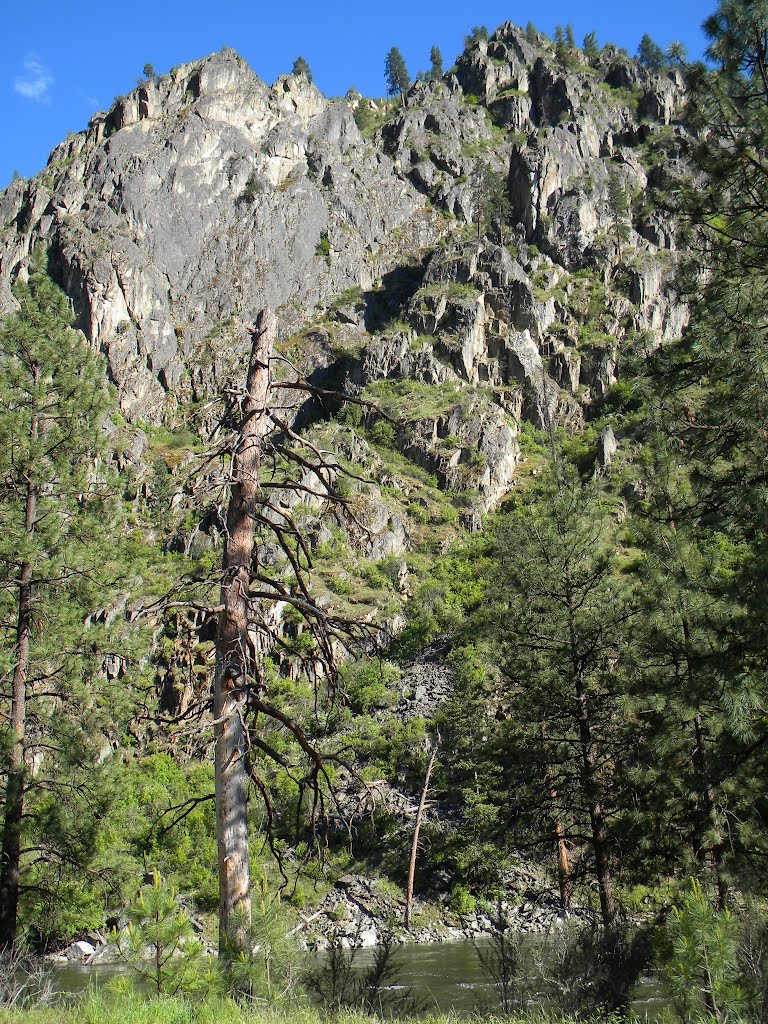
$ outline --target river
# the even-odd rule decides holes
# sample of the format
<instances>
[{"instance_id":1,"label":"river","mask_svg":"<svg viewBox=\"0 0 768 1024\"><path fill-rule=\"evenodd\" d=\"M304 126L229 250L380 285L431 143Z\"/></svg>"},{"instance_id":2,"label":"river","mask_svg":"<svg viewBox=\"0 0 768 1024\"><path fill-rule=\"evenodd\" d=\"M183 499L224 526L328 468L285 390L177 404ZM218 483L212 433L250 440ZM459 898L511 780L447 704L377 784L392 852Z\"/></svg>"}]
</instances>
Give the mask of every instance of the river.
<instances>
[{"instance_id":1,"label":"river","mask_svg":"<svg viewBox=\"0 0 768 1024\"><path fill-rule=\"evenodd\" d=\"M426 1011L455 1012L463 1016L478 1010L496 1011L499 1004L495 988L484 973L473 944L461 941L417 944L397 947L394 953L397 965L398 990L410 989ZM57 989L64 997L82 993L91 985L99 986L126 972L126 968L116 965L89 966L80 964L64 964L55 966ZM656 978L647 977L642 979L636 991L633 1008L639 1017L656 1018L667 1004ZM356 966L362 969L371 963L374 953L370 947L356 952ZM538 1001L534 993L530 1001L534 1004ZM531 946L537 940L529 939Z\"/></svg>"}]
</instances>

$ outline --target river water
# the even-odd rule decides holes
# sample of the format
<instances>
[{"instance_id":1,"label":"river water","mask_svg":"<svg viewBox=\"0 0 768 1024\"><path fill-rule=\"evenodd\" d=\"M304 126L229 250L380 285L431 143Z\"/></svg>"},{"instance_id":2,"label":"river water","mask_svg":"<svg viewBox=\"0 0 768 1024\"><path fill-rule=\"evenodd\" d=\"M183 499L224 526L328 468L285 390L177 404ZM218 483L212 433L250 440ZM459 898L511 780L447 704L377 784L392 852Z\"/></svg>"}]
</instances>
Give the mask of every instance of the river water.
<instances>
[{"instance_id":1,"label":"river water","mask_svg":"<svg viewBox=\"0 0 768 1024\"><path fill-rule=\"evenodd\" d=\"M397 966L398 990L410 989L426 1011L456 1012L462 1016L478 1010L492 1011L498 1009L498 999L494 986L485 975L473 943L460 941L406 945L396 948L395 957ZM57 989L63 996L79 994L92 985L101 986L111 979L126 973L126 968L118 965L89 966L80 964L63 964L55 967ZM666 1003L657 980L649 977L641 980L632 1006L638 1016L652 1019L658 1016ZM356 967L363 968L370 964L374 954L372 948L358 950L355 959Z\"/></svg>"}]
</instances>

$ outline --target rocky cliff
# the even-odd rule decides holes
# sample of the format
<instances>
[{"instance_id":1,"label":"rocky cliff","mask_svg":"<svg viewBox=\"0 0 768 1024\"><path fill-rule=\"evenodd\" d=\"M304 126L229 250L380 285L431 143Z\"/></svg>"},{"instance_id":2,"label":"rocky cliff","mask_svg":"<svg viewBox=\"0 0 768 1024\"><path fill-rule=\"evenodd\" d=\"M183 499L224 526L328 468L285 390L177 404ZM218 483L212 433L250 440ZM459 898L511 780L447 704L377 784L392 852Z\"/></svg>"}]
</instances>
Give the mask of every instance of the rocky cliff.
<instances>
[{"instance_id":1,"label":"rocky cliff","mask_svg":"<svg viewBox=\"0 0 768 1024\"><path fill-rule=\"evenodd\" d=\"M330 368L343 348L349 374L359 387L382 378L403 378L462 393L462 403L424 421L412 407L398 438L402 449L437 472L447 487L457 485L457 470L478 450L487 463L465 481L481 491L486 508L508 489L516 467L515 430L520 417L575 426L614 382L624 337L649 330L656 339L679 333L686 315L669 288L676 232L668 217L646 199L647 189L673 179L681 164L683 86L678 72L652 75L609 46L592 63L576 52L562 68L543 35L531 40L509 23L468 51L444 79L413 86L404 109L378 104L378 130L361 132L355 110L365 100L327 100L301 76L282 77L270 89L229 49L143 84L54 150L45 171L0 193L0 313L14 305L9 286L39 241L48 248L52 271L67 291L88 341L105 354L124 414L132 421L169 421L179 406L219 389L242 353L246 327L265 302L278 309L284 339L321 320L321 333L306 331L305 364ZM494 167L505 176L512 210L505 246L472 235L477 199L471 182L478 163ZM618 242L607 187L610 172L617 176L632 210ZM333 297L352 289L357 301L332 308ZM447 436L456 440L450 455L439 449Z\"/></svg>"}]
</instances>

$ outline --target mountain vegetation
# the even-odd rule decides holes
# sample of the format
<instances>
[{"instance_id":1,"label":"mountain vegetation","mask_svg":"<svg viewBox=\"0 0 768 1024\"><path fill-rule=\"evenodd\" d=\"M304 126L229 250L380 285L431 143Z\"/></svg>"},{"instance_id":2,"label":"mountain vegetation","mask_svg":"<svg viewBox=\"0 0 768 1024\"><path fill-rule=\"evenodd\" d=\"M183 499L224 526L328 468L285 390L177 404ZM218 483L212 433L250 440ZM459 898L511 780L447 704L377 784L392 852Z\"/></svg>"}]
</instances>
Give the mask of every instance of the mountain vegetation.
<instances>
[{"instance_id":1,"label":"mountain vegetation","mask_svg":"<svg viewBox=\"0 0 768 1024\"><path fill-rule=\"evenodd\" d=\"M269 1003L296 999L295 944L329 944L329 973L314 983L338 1012L349 1002L383 1011L394 931L414 939L489 931L484 961L506 1013L523 1003L521 931L547 928L552 955L536 989L552 1009L577 1015L628 1011L633 983L654 959L678 1019L766 1019L766 944L766 592L768 574L765 401L768 208L768 16L760 5L723 0L707 22L708 63L688 64L678 43L666 53L645 34L635 60L590 32L579 49L569 25L551 40L532 26L475 27L450 71L437 48L413 85L397 46L386 57L387 98L322 98L303 57L270 89L230 50L146 79L53 152L45 171L0 193L0 631L2 827L0 854L0 948L50 952L111 929L112 946L176 1013L182 994L213 993L226 1020L228 995ZM343 946L379 942L371 973L353 977ZM204 949L218 941L221 970L212 971Z\"/></svg>"}]
</instances>

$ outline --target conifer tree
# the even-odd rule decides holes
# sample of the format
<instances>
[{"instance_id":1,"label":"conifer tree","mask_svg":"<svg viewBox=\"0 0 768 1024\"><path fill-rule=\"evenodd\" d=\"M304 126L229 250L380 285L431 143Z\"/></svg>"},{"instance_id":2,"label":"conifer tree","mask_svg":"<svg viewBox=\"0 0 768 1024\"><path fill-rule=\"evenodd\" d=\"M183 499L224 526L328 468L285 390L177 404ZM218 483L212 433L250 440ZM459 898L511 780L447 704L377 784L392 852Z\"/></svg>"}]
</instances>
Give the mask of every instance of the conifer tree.
<instances>
[{"instance_id":1,"label":"conifer tree","mask_svg":"<svg viewBox=\"0 0 768 1024\"><path fill-rule=\"evenodd\" d=\"M298 56L294 62L291 73L294 75L299 75L304 77L308 83L312 83L313 79L311 69L307 61L303 56Z\"/></svg>"},{"instance_id":2,"label":"conifer tree","mask_svg":"<svg viewBox=\"0 0 768 1024\"><path fill-rule=\"evenodd\" d=\"M482 41L487 41L489 37L489 31L486 25L481 25L477 26L474 26L469 34L465 37L464 42L465 50L468 50Z\"/></svg>"},{"instance_id":3,"label":"conifer tree","mask_svg":"<svg viewBox=\"0 0 768 1024\"><path fill-rule=\"evenodd\" d=\"M647 557L658 583L645 589L656 595L659 617L650 621L648 663L655 666L657 691L667 710L661 718L685 724L686 752L662 729L655 764L686 766L663 774L667 806L676 807L673 818L687 830L698 873L714 879L719 905L724 904L736 855L765 848L760 822L761 780L765 775L765 677L765 581L768 570L766 477L765 384L768 360L765 325L768 312L768 178L762 157L768 138L768 70L764 40L768 22L764 5L744 5L723 1L705 26L711 42L707 55L719 68L692 67L689 116L700 137L691 152L697 173L682 182L674 207L683 222L690 253L678 281L693 314L681 340L648 354L646 388L661 429L660 449L677 455L675 486L660 485L656 473L648 475L649 500L657 502L655 538Z\"/></svg>"},{"instance_id":4,"label":"conifer tree","mask_svg":"<svg viewBox=\"0 0 768 1024\"><path fill-rule=\"evenodd\" d=\"M629 234L628 216L629 212L629 205L626 193L620 174L614 166L610 166L608 170L608 190L607 194L609 214L619 260L622 260L623 248L623 243L627 241Z\"/></svg>"},{"instance_id":5,"label":"conifer tree","mask_svg":"<svg viewBox=\"0 0 768 1024\"><path fill-rule=\"evenodd\" d=\"M558 24L555 28L554 34L555 50L555 56L557 63L564 67L567 63L568 57L568 49L564 32L562 26Z\"/></svg>"},{"instance_id":6,"label":"conifer tree","mask_svg":"<svg viewBox=\"0 0 768 1024\"><path fill-rule=\"evenodd\" d=\"M316 718L334 711L337 649L371 639L371 630L363 623L330 613L313 602L308 575L312 562L305 536L288 511L280 511L272 499L276 491L321 494L342 513L347 503L333 483L343 470L331 456L300 437L282 420L281 387L327 397L331 394L300 378L289 382L273 380L272 369L277 320L269 309L263 309L251 330L252 344L244 388L228 390L223 421L229 428L213 456L226 463L226 478L230 480L215 643L214 714L216 811L219 877L219 960L238 986L237 964L250 955L253 906L250 866L248 795L251 786L259 793L265 809L267 839L276 855L273 804L263 772L270 765L280 766L295 789L297 833L306 808L310 855L322 821L327 823L326 799L331 789L330 764L352 772L345 755L313 740L312 728L322 732ZM295 655L297 665L315 688L314 717L310 726L269 694L267 657L274 648ZM292 650L280 632L273 609L289 609L302 626L301 644ZM285 565L274 567L276 551ZM263 560L264 541L272 552Z\"/></svg>"},{"instance_id":7,"label":"conifer tree","mask_svg":"<svg viewBox=\"0 0 768 1024\"><path fill-rule=\"evenodd\" d=\"M637 622L637 667L633 684L638 704L644 707L649 728L638 740L634 771L640 797L637 804L645 822L637 829L644 856L660 871L672 863L713 882L719 908L725 907L733 858L751 842L763 846L753 830L759 816L743 772L745 751L750 747L749 709L756 697L743 683L734 685L738 676L742 609L725 586L736 551L721 533L697 530L689 520L676 521L675 505L691 490L685 466L676 466L659 437L652 437L645 456L653 461L646 473L647 497L635 522L641 558L637 564L641 610Z\"/></svg>"},{"instance_id":8,"label":"conifer tree","mask_svg":"<svg viewBox=\"0 0 768 1024\"><path fill-rule=\"evenodd\" d=\"M205 986L205 952L202 942L195 934L192 922L182 906L176 891L155 871L152 876L152 883L143 886L127 909L128 924L125 929L114 929L111 937L120 962L128 967L132 974L158 996L189 992Z\"/></svg>"},{"instance_id":9,"label":"conifer tree","mask_svg":"<svg viewBox=\"0 0 768 1024\"><path fill-rule=\"evenodd\" d=\"M14 292L20 308L0 325L0 569L3 645L0 654L1 675L10 681L9 734L5 757L5 782L0 873L0 947L11 945L16 937L22 867L22 839L27 791L37 783L30 775L32 753L40 743L52 758L55 743L47 730L54 727L72 693L66 690L82 671L83 631L82 591L98 579L95 543L104 515L104 496L94 473L94 461L104 447L100 423L109 402L103 367L71 324L66 297L51 281L39 253L32 265L28 283L17 282ZM48 709L35 702L39 691L45 691Z\"/></svg>"},{"instance_id":10,"label":"conifer tree","mask_svg":"<svg viewBox=\"0 0 768 1024\"><path fill-rule=\"evenodd\" d=\"M477 226L477 237L480 238L483 226L487 224L498 226L500 244L504 245L504 226L510 217L511 207L506 177L478 158L474 163L469 182L471 191L473 218Z\"/></svg>"},{"instance_id":11,"label":"conifer tree","mask_svg":"<svg viewBox=\"0 0 768 1024\"><path fill-rule=\"evenodd\" d=\"M600 49L599 51L597 33L593 30L585 35L583 42L583 48L585 53L590 60L597 58L599 55Z\"/></svg>"},{"instance_id":12,"label":"conifer tree","mask_svg":"<svg viewBox=\"0 0 768 1024\"><path fill-rule=\"evenodd\" d=\"M392 96L400 96L404 107L405 103L405 95L411 83L410 77L403 56L397 47L392 47L387 55L385 62L385 77L387 85L388 94Z\"/></svg>"},{"instance_id":13,"label":"conifer tree","mask_svg":"<svg viewBox=\"0 0 768 1024\"><path fill-rule=\"evenodd\" d=\"M486 174L485 190L486 202L485 214L489 221L498 227L499 235L499 244L504 246L504 225L509 219L511 212L511 204L506 177L501 173L489 168Z\"/></svg>"},{"instance_id":14,"label":"conifer tree","mask_svg":"<svg viewBox=\"0 0 768 1024\"><path fill-rule=\"evenodd\" d=\"M640 64L652 71L659 71L665 66L666 60L664 52L660 46L646 33L642 37L638 47L637 55L637 59Z\"/></svg>"},{"instance_id":15,"label":"conifer tree","mask_svg":"<svg viewBox=\"0 0 768 1024\"><path fill-rule=\"evenodd\" d=\"M684 43L680 41L673 41L668 47L666 53L667 61L671 64L681 65L685 63L687 59L687 49Z\"/></svg>"},{"instance_id":16,"label":"conifer tree","mask_svg":"<svg viewBox=\"0 0 768 1024\"><path fill-rule=\"evenodd\" d=\"M617 914L613 892L616 851L611 829L618 806L628 725L620 711L628 653L629 623L636 612L615 563L616 525L593 485L582 485L574 475L563 469L526 497L515 514L503 522L496 537L498 572L494 588L501 598L492 612L499 644L498 657L506 689L503 704L506 720L508 778L517 770L538 823L540 842L553 844L580 836L590 844L604 926L611 927ZM514 804L518 806L523 792L515 786Z\"/></svg>"},{"instance_id":17,"label":"conifer tree","mask_svg":"<svg viewBox=\"0 0 768 1024\"><path fill-rule=\"evenodd\" d=\"M432 46L430 53L430 58L431 68L429 76L431 80L436 81L443 77L443 58L440 49L436 46Z\"/></svg>"}]
</instances>

